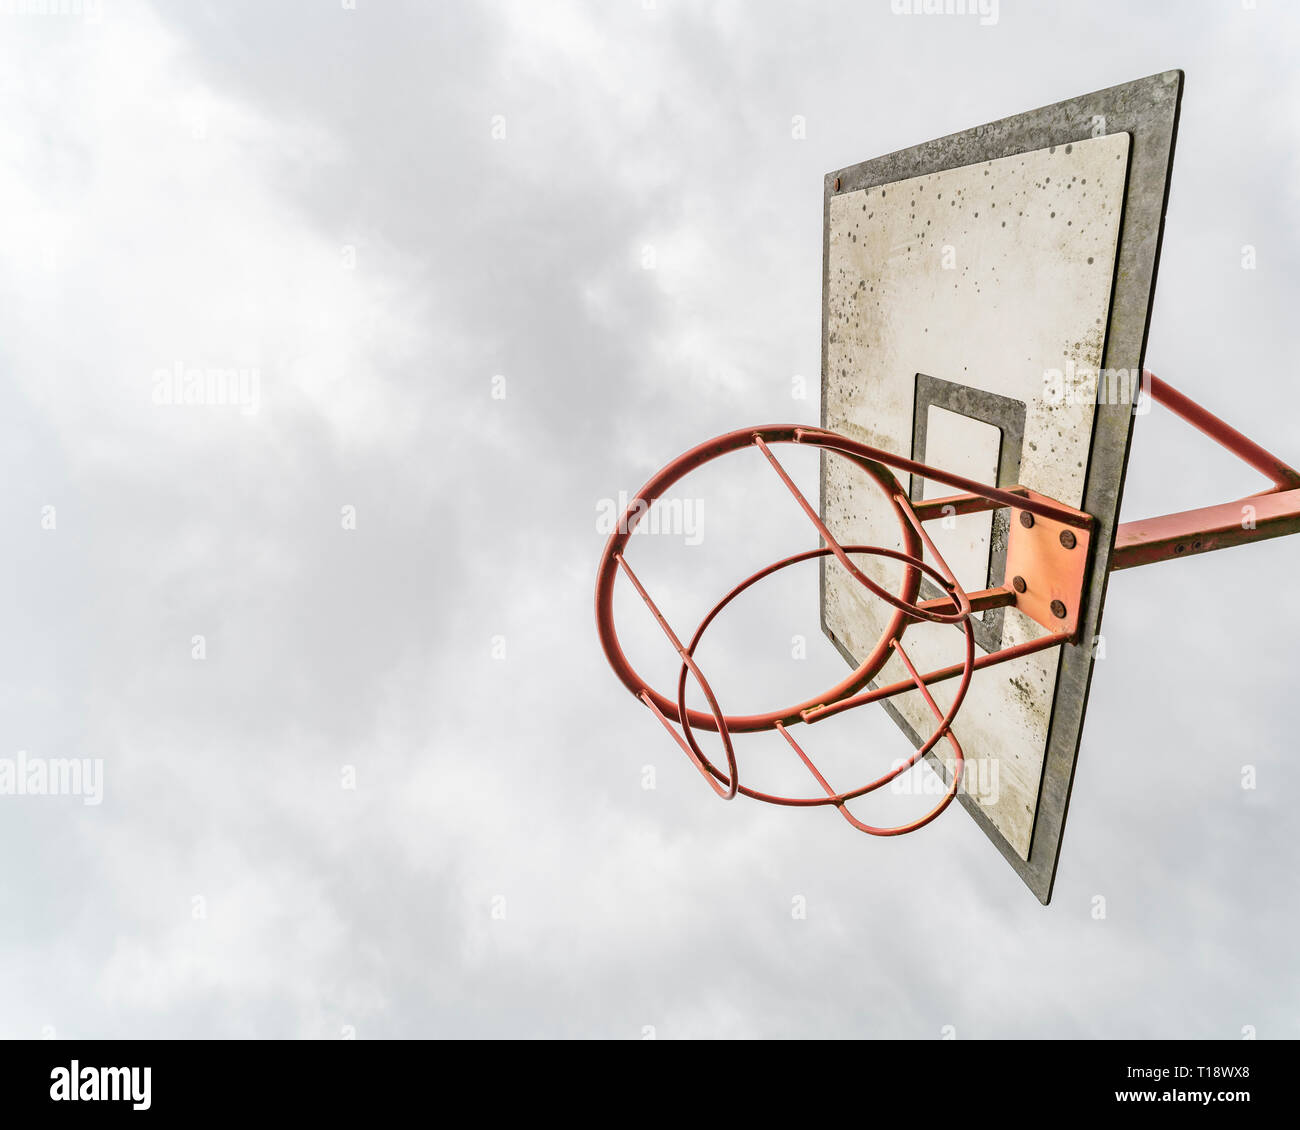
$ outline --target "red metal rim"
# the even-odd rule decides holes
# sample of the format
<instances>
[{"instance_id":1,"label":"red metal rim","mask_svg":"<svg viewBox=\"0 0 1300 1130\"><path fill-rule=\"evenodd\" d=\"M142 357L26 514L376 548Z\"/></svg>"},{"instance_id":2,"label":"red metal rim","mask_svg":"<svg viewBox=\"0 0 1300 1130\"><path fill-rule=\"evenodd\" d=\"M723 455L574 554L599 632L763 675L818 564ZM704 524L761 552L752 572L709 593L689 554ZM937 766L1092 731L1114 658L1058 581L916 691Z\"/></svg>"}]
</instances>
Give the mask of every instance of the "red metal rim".
<instances>
[{"instance_id":1,"label":"red metal rim","mask_svg":"<svg viewBox=\"0 0 1300 1130\"><path fill-rule=\"evenodd\" d=\"M883 453L833 434L794 425L742 429L711 439L671 461L636 493L611 535L600 561L596 590L596 616L598 633L607 661L627 688L638 698L647 698L659 712L677 723L683 722L676 703L652 688L632 666L621 647L614 624L613 594L623 552L637 525L656 500L691 471L726 454L764 443L794 443L835 451L865 472L887 496L897 515L906 556L913 562L920 559L924 546L895 477L874 456ZM840 683L821 694L793 706L761 714L721 717L727 731L734 733L756 732L802 721L801 712L858 692L871 681L888 660L892 644L912 619L938 619L916 605L922 571L909 562L898 596L870 583L869 588L895 605L895 611L876 645L859 667ZM713 731L718 725L710 712L688 711L687 725ZM940 577L943 587L951 592L950 580ZM860 571L850 564L849 569L860 579Z\"/></svg>"},{"instance_id":2,"label":"red metal rim","mask_svg":"<svg viewBox=\"0 0 1300 1130\"><path fill-rule=\"evenodd\" d=\"M974 672L974 635L967 616L960 624L965 634L965 656L962 677L952 703L926 742L916 749L912 757L869 783L854 789L811 798L794 798L767 793L737 784L734 758L728 757L730 776L722 774L697 745L690 722L681 723L689 751L698 766L735 793L769 803L791 806L842 805L848 801L865 795L889 783L911 768L945 736L950 736L952 724L964 701ZM791 556L766 567L739 584L721 599L704 617L685 650L678 683L678 719L696 714L685 709L686 677L688 670L701 680L693 655L711 623L735 598L761 580L792 565L833 554L831 547L824 547ZM920 820L892 829L882 829L862 824L845 811L845 815L858 829L877 835L901 834L921 826L939 815L955 795L960 779L960 767L964 759L959 744L953 739L958 767L951 787L941 804ZM943 579L941 572L922 561L885 547L854 545L843 547L846 552L890 557L910 564L940 583ZM779 728L825 787L830 790L824 779L791 738L782 723ZM888 641L888 648L899 652L909 670L915 674L900 647L901 633ZM724 744L730 756L731 744L724 737Z\"/></svg>"},{"instance_id":3,"label":"red metal rim","mask_svg":"<svg viewBox=\"0 0 1300 1130\"><path fill-rule=\"evenodd\" d=\"M619 677L654 713L719 796L729 800L738 794L773 804L800 807L835 806L854 828L873 835L892 836L916 830L939 816L956 796L963 775L964 753L951 728L967 694L976 666L971 602L924 529L924 525L887 465L899 466L959 487L976 486L985 498L1023 499L943 473L822 430L783 427L739 430L709 441L675 459L646 484L623 514L606 547L597 578L596 607L598 630L607 658ZM873 651L850 677L827 693L788 710L732 718L723 714L713 690L693 657L705 633L725 607L759 581L791 565L832 555L857 582L895 609ZM820 535L824 546L788 557L766 567L736 585L704 617L686 647L627 562L623 552L638 523L667 489L701 464L751 445L760 449ZM909 758L867 784L836 792L786 727L853 695L882 669L891 652L896 653L937 721L929 738ZM894 508L906 551L866 545L841 546L771 451L769 442L812 445L849 459L873 480ZM878 827L861 822L848 811L846 803L886 785L911 768L946 737L956 755L951 784L939 803L921 818L893 827ZM626 661L613 624L613 585L620 570L626 575L682 660L675 704L651 688ZM741 786L730 730L750 731L777 728L825 792L821 797L788 797ZM914 619L961 626L965 636L964 662L950 672L961 677L948 712L941 710L901 644L904 631ZM850 560L850 553L895 559L905 565L902 595L895 595L871 580ZM718 732L728 761L726 774L717 768L700 747L693 730L698 727ZM916 603L922 573L945 589L953 611L938 611L939 602ZM695 677L709 705L709 713L688 710L685 699L687 675ZM1048 517L1057 506L1027 499ZM924 561L923 553L932 553L937 568Z\"/></svg>"}]
</instances>

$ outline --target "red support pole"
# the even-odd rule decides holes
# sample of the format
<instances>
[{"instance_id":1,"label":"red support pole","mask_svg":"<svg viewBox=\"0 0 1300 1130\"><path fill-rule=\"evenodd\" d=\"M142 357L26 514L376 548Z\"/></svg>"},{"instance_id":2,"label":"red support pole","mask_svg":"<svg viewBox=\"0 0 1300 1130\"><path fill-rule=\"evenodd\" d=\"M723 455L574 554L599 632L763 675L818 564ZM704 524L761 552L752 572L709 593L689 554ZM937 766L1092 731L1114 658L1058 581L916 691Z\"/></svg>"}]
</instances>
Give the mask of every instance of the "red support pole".
<instances>
[{"instance_id":1,"label":"red support pole","mask_svg":"<svg viewBox=\"0 0 1300 1130\"><path fill-rule=\"evenodd\" d=\"M1110 566L1113 571L1300 532L1300 473L1152 373L1144 373L1144 384L1154 401L1166 407L1270 479L1274 489L1234 502L1122 523L1118 528Z\"/></svg>"},{"instance_id":2,"label":"red support pole","mask_svg":"<svg viewBox=\"0 0 1300 1130\"><path fill-rule=\"evenodd\" d=\"M1269 478L1276 488L1285 489L1300 487L1300 473L1149 371L1144 371L1144 382L1154 402L1164 406Z\"/></svg>"}]
</instances>

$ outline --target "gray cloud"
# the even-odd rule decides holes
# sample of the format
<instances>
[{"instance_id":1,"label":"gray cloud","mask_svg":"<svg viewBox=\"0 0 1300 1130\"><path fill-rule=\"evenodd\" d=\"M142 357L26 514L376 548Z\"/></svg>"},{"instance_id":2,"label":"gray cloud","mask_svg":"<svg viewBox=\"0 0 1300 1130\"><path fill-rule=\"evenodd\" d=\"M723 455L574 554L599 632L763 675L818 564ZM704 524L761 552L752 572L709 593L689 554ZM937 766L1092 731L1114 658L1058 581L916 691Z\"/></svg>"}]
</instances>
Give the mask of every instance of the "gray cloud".
<instances>
[{"instance_id":1,"label":"gray cloud","mask_svg":"<svg viewBox=\"0 0 1300 1130\"><path fill-rule=\"evenodd\" d=\"M5 469L4 754L104 757L107 791L98 809L56 798L0 799L6 868L0 938L3 1034L234 1036L597 1035L770 1035L1149 1036L1297 1036L1294 934L1288 720L1299 614L1285 595L1295 548L1285 540L1115 577L1055 900L1044 912L960 812L897 842L866 841L830 814L721 804L604 667L591 618L599 504L705 436L754 422L816 419L815 399L792 400L791 378L819 372L821 178L824 171L1009 113L1177 65L1189 75L1149 363L1281 454L1299 457L1289 312L1295 305L1296 76L1285 49L1295 14L1205 5L1002 5L998 24L891 15L888 4L367 4L353 12L317 4L112 7L98 26L31 18L0 46L12 114L0 126L0 193L10 253L0 271L0 447ZM812 543L764 467L738 461L690 485L706 502L706 543L640 538L637 561L675 619L690 624L746 568ZM757 592L707 643L721 693L759 705L838 681L843 665L818 633L812 570ZM1236 497L1257 484L1156 412L1138 422L1125 517ZM154 373L175 364L257 368L263 410L154 404ZM862 747L887 766L902 740L877 716L825 730L847 772ZM651 624L629 619L629 644L667 684L676 668ZM777 743L755 754L766 772L791 773ZM1238 269L1242 244L1258 247L1259 270ZM790 661L790 636L804 633L809 659ZM1240 789L1242 764L1256 766L1259 789ZM815 467L791 464L812 491Z\"/></svg>"}]
</instances>

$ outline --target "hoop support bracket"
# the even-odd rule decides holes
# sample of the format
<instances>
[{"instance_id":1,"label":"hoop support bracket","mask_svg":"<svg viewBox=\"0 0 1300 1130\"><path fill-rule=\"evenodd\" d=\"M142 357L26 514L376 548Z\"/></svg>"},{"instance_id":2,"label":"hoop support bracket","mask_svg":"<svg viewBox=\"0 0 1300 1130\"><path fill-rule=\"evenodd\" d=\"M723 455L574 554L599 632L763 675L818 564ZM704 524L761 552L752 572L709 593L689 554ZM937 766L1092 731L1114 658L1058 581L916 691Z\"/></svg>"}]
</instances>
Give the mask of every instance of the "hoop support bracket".
<instances>
[{"instance_id":1,"label":"hoop support bracket","mask_svg":"<svg viewBox=\"0 0 1300 1130\"><path fill-rule=\"evenodd\" d=\"M1110 569L1115 571L1300 532L1300 473L1147 370L1143 384L1155 403L1161 404L1267 477L1273 485L1267 490L1240 500L1119 524Z\"/></svg>"}]
</instances>

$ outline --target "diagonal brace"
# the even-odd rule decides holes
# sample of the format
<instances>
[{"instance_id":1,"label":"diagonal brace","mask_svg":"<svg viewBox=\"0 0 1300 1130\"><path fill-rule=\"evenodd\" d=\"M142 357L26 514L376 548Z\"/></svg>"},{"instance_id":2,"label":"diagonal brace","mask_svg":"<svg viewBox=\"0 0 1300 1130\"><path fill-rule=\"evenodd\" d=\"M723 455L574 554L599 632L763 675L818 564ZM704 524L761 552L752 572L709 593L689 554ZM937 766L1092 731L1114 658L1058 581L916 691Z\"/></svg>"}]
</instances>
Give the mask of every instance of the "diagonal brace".
<instances>
[{"instance_id":1,"label":"diagonal brace","mask_svg":"<svg viewBox=\"0 0 1300 1130\"><path fill-rule=\"evenodd\" d=\"M1300 532L1300 473L1148 371L1143 374L1148 395L1269 478L1273 489L1240 500L1121 524L1118 528L1110 567L1113 571Z\"/></svg>"}]
</instances>

